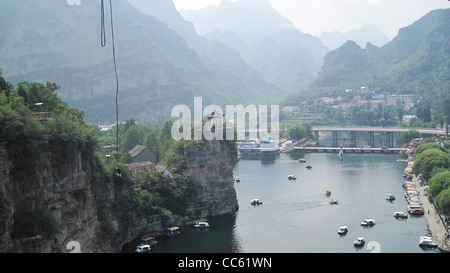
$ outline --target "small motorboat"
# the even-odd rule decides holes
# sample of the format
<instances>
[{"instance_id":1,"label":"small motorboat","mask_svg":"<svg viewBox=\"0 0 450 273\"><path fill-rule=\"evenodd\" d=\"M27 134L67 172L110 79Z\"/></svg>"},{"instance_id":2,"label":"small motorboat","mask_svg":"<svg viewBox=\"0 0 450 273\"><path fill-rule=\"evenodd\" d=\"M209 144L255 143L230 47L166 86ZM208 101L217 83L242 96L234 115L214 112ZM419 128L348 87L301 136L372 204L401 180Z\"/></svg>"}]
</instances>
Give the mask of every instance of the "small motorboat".
<instances>
[{"instance_id":1,"label":"small motorboat","mask_svg":"<svg viewBox=\"0 0 450 273\"><path fill-rule=\"evenodd\" d=\"M419 247L426 247L435 248L439 245L432 239L434 238L427 236L421 236L420 239L419 243Z\"/></svg>"},{"instance_id":2,"label":"small motorboat","mask_svg":"<svg viewBox=\"0 0 450 273\"><path fill-rule=\"evenodd\" d=\"M179 235L180 233L179 227L175 226L175 227L168 228L167 236L171 237Z\"/></svg>"},{"instance_id":3,"label":"small motorboat","mask_svg":"<svg viewBox=\"0 0 450 273\"><path fill-rule=\"evenodd\" d=\"M209 223L205 221L201 221L197 222L194 226L194 227L199 228L207 228L209 227Z\"/></svg>"},{"instance_id":4,"label":"small motorboat","mask_svg":"<svg viewBox=\"0 0 450 273\"><path fill-rule=\"evenodd\" d=\"M365 238L363 237L357 237L354 242L354 246L356 247L360 247L364 246L365 242Z\"/></svg>"},{"instance_id":5,"label":"small motorboat","mask_svg":"<svg viewBox=\"0 0 450 273\"><path fill-rule=\"evenodd\" d=\"M288 178L290 180L295 180L298 178L294 175L289 175Z\"/></svg>"},{"instance_id":6,"label":"small motorboat","mask_svg":"<svg viewBox=\"0 0 450 273\"><path fill-rule=\"evenodd\" d=\"M343 235L347 234L348 230L348 227L346 226L342 226L338 229L338 233L339 235Z\"/></svg>"},{"instance_id":7,"label":"small motorboat","mask_svg":"<svg viewBox=\"0 0 450 273\"><path fill-rule=\"evenodd\" d=\"M386 200L391 201L395 200L396 198L393 194L389 194L386 196Z\"/></svg>"},{"instance_id":8,"label":"small motorboat","mask_svg":"<svg viewBox=\"0 0 450 273\"><path fill-rule=\"evenodd\" d=\"M151 248L150 245L146 244L141 244L139 245L138 245L135 251L137 253L145 253L150 252Z\"/></svg>"},{"instance_id":9,"label":"small motorboat","mask_svg":"<svg viewBox=\"0 0 450 273\"><path fill-rule=\"evenodd\" d=\"M306 168L308 169L312 169L312 166L311 165L307 165Z\"/></svg>"},{"instance_id":10,"label":"small motorboat","mask_svg":"<svg viewBox=\"0 0 450 273\"><path fill-rule=\"evenodd\" d=\"M236 177L235 180L236 182L240 182L240 177Z\"/></svg>"},{"instance_id":11,"label":"small motorboat","mask_svg":"<svg viewBox=\"0 0 450 273\"><path fill-rule=\"evenodd\" d=\"M375 220L373 219L365 219L362 223L361 221L361 226L371 226L375 225Z\"/></svg>"},{"instance_id":12,"label":"small motorboat","mask_svg":"<svg viewBox=\"0 0 450 273\"><path fill-rule=\"evenodd\" d=\"M331 195L331 190L327 189L325 193L328 197L329 196Z\"/></svg>"},{"instance_id":13,"label":"small motorboat","mask_svg":"<svg viewBox=\"0 0 450 273\"><path fill-rule=\"evenodd\" d=\"M306 159L301 158L300 160L299 158L299 163L306 163Z\"/></svg>"},{"instance_id":14,"label":"small motorboat","mask_svg":"<svg viewBox=\"0 0 450 273\"><path fill-rule=\"evenodd\" d=\"M334 205L334 204L338 204L338 200L334 200L332 199L329 203L329 204Z\"/></svg>"},{"instance_id":15,"label":"small motorboat","mask_svg":"<svg viewBox=\"0 0 450 273\"><path fill-rule=\"evenodd\" d=\"M141 240L141 244L144 245L148 245L152 246L156 244L157 244L157 242L155 238L153 237L143 237Z\"/></svg>"},{"instance_id":16,"label":"small motorboat","mask_svg":"<svg viewBox=\"0 0 450 273\"><path fill-rule=\"evenodd\" d=\"M262 204L262 200L258 199L254 199L251 201L251 205L256 205L254 206L258 205L261 205Z\"/></svg>"},{"instance_id":17,"label":"small motorboat","mask_svg":"<svg viewBox=\"0 0 450 273\"><path fill-rule=\"evenodd\" d=\"M409 217L408 216L407 212L395 212L394 215L395 218L401 218L405 219Z\"/></svg>"}]
</instances>

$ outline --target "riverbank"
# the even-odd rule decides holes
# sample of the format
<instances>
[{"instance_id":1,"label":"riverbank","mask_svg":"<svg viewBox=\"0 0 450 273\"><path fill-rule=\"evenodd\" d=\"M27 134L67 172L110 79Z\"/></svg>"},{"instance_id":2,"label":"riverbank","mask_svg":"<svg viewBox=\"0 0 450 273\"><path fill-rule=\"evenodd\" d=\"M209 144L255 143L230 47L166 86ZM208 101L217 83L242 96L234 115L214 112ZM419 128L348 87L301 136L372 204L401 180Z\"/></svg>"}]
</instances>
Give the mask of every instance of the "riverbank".
<instances>
[{"instance_id":1,"label":"riverbank","mask_svg":"<svg viewBox=\"0 0 450 273\"><path fill-rule=\"evenodd\" d=\"M417 176L414 176L412 180L419 192L419 198L421 202L425 212L425 216L428 224L428 227L431 233L433 238L438 244L439 249L446 252L450 252L450 246L449 241L445 239L446 237L446 231L434 206L429 200L428 196L426 194L426 190L421 189L422 186Z\"/></svg>"}]
</instances>

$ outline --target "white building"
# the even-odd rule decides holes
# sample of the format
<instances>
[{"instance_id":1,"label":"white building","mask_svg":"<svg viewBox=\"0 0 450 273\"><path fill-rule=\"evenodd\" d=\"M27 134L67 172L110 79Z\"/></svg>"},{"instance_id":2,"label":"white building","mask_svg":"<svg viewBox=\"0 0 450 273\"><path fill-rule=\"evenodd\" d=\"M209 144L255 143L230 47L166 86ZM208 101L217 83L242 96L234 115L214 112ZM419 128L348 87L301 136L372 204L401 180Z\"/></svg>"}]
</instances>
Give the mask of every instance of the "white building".
<instances>
[{"instance_id":1,"label":"white building","mask_svg":"<svg viewBox=\"0 0 450 273\"><path fill-rule=\"evenodd\" d=\"M399 95L391 95L387 97L387 104L390 105L409 105L413 104L414 105L416 101L416 96L413 94L401 94Z\"/></svg>"}]
</instances>

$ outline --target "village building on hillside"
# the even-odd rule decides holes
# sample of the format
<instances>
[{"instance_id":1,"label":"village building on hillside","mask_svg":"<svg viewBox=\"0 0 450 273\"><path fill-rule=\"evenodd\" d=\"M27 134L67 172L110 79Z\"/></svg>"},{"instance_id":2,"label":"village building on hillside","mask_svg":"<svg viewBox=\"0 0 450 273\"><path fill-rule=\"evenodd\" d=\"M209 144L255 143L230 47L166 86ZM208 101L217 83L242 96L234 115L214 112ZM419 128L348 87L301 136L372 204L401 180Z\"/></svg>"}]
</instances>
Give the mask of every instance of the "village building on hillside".
<instances>
[{"instance_id":1,"label":"village building on hillside","mask_svg":"<svg viewBox=\"0 0 450 273\"><path fill-rule=\"evenodd\" d=\"M137 163L127 164L127 166L129 170L131 175L138 180L142 180L145 178L145 174L153 172L158 172L165 175L169 177L173 177L174 176L172 172L167 166L159 165L156 164L150 161L145 161L147 162L141 162Z\"/></svg>"},{"instance_id":2,"label":"village building on hillside","mask_svg":"<svg viewBox=\"0 0 450 273\"><path fill-rule=\"evenodd\" d=\"M137 145L127 153L133 158L133 163L137 163L149 161L153 162L157 162L157 154L153 151L152 150L140 145Z\"/></svg>"},{"instance_id":3,"label":"village building on hillside","mask_svg":"<svg viewBox=\"0 0 450 273\"><path fill-rule=\"evenodd\" d=\"M416 101L416 96L413 94L403 94L399 95L391 95L387 97L387 104L390 105L398 105L396 104L403 105L414 105Z\"/></svg>"}]
</instances>

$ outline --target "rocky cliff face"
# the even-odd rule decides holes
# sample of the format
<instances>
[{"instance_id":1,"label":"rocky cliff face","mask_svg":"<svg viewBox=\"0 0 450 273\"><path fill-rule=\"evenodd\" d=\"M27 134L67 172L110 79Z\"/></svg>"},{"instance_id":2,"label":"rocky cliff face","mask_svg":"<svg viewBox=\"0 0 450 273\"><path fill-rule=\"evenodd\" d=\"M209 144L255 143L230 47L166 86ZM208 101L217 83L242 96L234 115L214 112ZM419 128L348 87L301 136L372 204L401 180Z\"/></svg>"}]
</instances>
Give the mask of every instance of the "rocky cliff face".
<instances>
[{"instance_id":1,"label":"rocky cliff face","mask_svg":"<svg viewBox=\"0 0 450 273\"><path fill-rule=\"evenodd\" d=\"M15 170L13 164L9 161L5 147L0 147L0 219L0 252L64 253L76 250L83 252L95 252L99 251L98 239L100 232L94 195L91 190L91 167L89 158L81 153L70 155L64 158L53 158L49 155L41 157L41 160L23 170ZM76 249L67 246L73 241L78 242L80 247Z\"/></svg>"},{"instance_id":2,"label":"rocky cliff face","mask_svg":"<svg viewBox=\"0 0 450 273\"><path fill-rule=\"evenodd\" d=\"M17 170L9 159L5 148L0 146L0 220L0 252L65 253L78 250L84 253L107 252L119 252L124 244L146 233L163 234L168 226L190 224L201 218L233 214L238 208L232 170L237 161L236 150L226 143L214 141L206 143L189 155L188 166L184 173L193 177L202 185L197 197L190 201L185 215L147 215L137 212L139 208L130 205L134 195L134 183L125 183L120 179L107 178L94 185L92 177L93 172L89 156L82 153L55 157L49 154L41 155L41 160L22 170ZM114 224L102 222L106 218L99 213L115 213Z\"/></svg>"},{"instance_id":3,"label":"rocky cliff face","mask_svg":"<svg viewBox=\"0 0 450 273\"><path fill-rule=\"evenodd\" d=\"M196 211L200 211L200 217L217 216L229 215L237 211L238 207L236 193L234 186L233 169L237 161L237 157L236 150L228 146L226 142L212 141L207 141L203 147L192 154L188 163L188 167L184 174L193 176L200 182L203 188L198 204L194 206L191 210Z\"/></svg>"}]
</instances>

